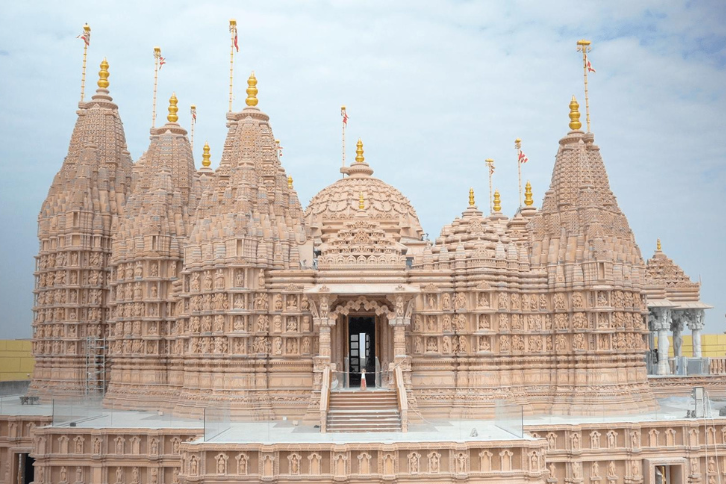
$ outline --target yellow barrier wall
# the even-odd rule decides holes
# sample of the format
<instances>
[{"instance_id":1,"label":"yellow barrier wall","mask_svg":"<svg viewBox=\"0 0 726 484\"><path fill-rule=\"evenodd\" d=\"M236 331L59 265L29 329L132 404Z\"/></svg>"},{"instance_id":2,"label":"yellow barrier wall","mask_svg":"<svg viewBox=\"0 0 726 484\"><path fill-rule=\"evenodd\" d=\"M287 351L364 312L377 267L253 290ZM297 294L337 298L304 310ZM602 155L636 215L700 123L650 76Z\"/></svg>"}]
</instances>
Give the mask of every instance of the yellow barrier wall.
<instances>
[{"instance_id":1,"label":"yellow barrier wall","mask_svg":"<svg viewBox=\"0 0 726 484\"><path fill-rule=\"evenodd\" d=\"M0 340L0 381L29 380L28 374L32 376L34 366L34 359L32 355L32 344L30 340Z\"/></svg>"},{"instance_id":2,"label":"yellow barrier wall","mask_svg":"<svg viewBox=\"0 0 726 484\"><path fill-rule=\"evenodd\" d=\"M722 357L726 356L726 334L701 334L702 356L704 357ZM692 357L692 338L691 334L682 334L682 356ZM672 357L674 356L673 340L672 336L669 336L669 356Z\"/></svg>"}]
</instances>

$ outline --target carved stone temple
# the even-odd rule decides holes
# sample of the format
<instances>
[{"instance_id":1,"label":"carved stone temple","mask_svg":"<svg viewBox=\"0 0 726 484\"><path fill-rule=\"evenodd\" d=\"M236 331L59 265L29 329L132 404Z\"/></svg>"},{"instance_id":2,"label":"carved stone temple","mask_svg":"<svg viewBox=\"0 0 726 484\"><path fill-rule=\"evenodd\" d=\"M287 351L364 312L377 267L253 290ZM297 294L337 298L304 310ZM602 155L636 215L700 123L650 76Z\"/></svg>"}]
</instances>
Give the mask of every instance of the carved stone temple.
<instances>
[{"instance_id":1,"label":"carved stone temple","mask_svg":"<svg viewBox=\"0 0 726 484\"><path fill-rule=\"evenodd\" d=\"M652 418L663 410L656 399L705 387L712 397L725 394L724 375L686 376L680 336L687 327L694 335L693 356L698 358L706 305L700 301L700 288L660 249L646 262L610 187L603 158L592 133L582 131L576 98L569 103L569 126L558 143L550 187L537 209L528 183L524 206L511 218L502 213L497 191L491 213L478 207L473 192L451 211L461 211L433 242L426 239L413 204L395 188L374 176L377 159L366 159L363 142L357 141L355 161L340 170L344 177L320 191L304 208L280 159L269 116L259 109L255 74L249 77L245 109L227 114L227 134L217 170L210 169L210 148L205 146L203 167L196 170L187 130L178 123L176 95L170 98L166 125L151 129L149 147L135 163L128 154L118 107L110 96L108 62L102 62L96 95L79 106L69 149L39 214L33 335L36 366L29 395L39 397L40 405L0 416L0 483L32 482L137 484L251 482L321 482L710 483L726 478L726 419ZM71 401L80 407L100 398L99 413L64 424L59 417ZM209 423L214 412L225 414L226 430L210 437ZM524 433L502 431L502 420L518 418ZM667 357L672 334L676 358Z\"/></svg>"}]
</instances>

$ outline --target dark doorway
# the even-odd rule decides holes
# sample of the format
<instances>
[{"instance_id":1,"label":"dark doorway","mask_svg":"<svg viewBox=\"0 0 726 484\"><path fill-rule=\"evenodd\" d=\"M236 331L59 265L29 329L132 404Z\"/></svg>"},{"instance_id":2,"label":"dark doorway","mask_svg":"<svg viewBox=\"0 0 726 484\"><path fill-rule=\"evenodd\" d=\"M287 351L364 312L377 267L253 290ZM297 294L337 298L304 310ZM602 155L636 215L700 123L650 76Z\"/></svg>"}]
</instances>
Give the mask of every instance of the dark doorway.
<instances>
[{"instance_id":1,"label":"dark doorway","mask_svg":"<svg viewBox=\"0 0 726 484\"><path fill-rule=\"evenodd\" d=\"M18 453L17 456L17 476L14 481L20 484L31 484L34 480L34 458L30 457L29 453Z\"/></svg>"},{"instance_id":2,"label":"dark doorway","mask_svg":"<svg viewBox=\"0 0 726 484\"><path fill-rule=\"evenodd\" d=\"M348 323L349 345L348 349L350 366L350 378L349 376L350 387L360 387L361 381L361 372L365 367L366 373L366 381L367 387L375 387L375 317L348 317Z\"/></svg>"}]
</instances>

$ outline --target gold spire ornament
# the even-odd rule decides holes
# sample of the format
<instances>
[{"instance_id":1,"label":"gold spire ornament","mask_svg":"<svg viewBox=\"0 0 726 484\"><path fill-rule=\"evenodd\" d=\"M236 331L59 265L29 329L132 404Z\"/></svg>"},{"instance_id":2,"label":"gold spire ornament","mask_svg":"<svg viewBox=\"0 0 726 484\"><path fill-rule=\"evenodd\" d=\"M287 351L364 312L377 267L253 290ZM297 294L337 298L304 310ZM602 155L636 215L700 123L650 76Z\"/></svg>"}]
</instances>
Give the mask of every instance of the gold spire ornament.
<instances>
[{"instance_id":1,"label":"gold spire ornament","mask_svg":"<svg viewBox=\"0 0 726 484\"><path fill-rule=\"evenodd\" d=\"M662 251L661 240L659 239L657 239L657 246L656 250L657 252L661 252Z\"/></svg>"},{"instance_id":2,"label":"gold spire ornament","mask_svg":"<svg viewBox=\"0 0 726 484\"><path fill-rule=\"evenodd\" d=\"M168 122L172 123L176 123L178 120L178 116L177 114L178 110L177 103L178 105L178 100L174 92L169 101L168 114L167 118Z\"/></svg>"},{"instance_id":3,"label":"gold spire ornament","mask_svg":"<svg viewBox=\"0 0 726 484\"><path fill-rule=\"evenodd\" d=\"M475 206L475 199L474 190L475 189L471 188L469 190L469 206L471 207Z\"/></svg>"},{"instance_id":4,"label":"gold spire ornament","mask_svg":"<svg viewBox=\"0 0 726 484\"><path fill-rule=\"evenodd\" d=\"M85 82L86 72L87 52L90 42L91 30L90 26L86 23L83 28L83 33L77 37L81 38L84 42L83 61L82 66L81 97L80 101L84 102Z\"/></svg>"},{"instance_id":5,"label":"gold spire ornament","mask_svg":"<svg viewBox=\"0 0 726 484\"><path fill-rule=\"evenodd\" d=\"M209 168L211 164L210 157L211 157L210 152L210 147L207 141L205 144L203 148L202 165L203 167L208 168Z\"/></svg>"},{"instance_id":6,"label":"gold spire ornament","mask_svg":"<svg viewBox=\"0 0 726 484\"><path fill-rule=\"evenodd\" d=\"M363 163L365 160L364 156L363 143L361 139L359 137L359 139L356 146L356 154L355 161L359 163Z\"/></svg>"},{"instance_id":7,"label":"gold spire ornament","mask_svg":"<svg viewBox=\"0 0 726 484\"><path fill-rule=\"evenodd\" d=\"M233 96L233 85L234 63L234 59L235 49L238 49L237 38L237 23L235 19L231 19L229 22L229 30L231 37L230 64L229 87L229 112L232 112Z\"/></svg>"},{"instance_id":8,"label":"gold spire ornament","mask_svg":"<svg viewBox=\"0 0 726 484\"><path fill-rule=\"evenodd\" d=\"M359 192L359 210L364 210L365 207L364 202L364 197L362 192Z\"/></svg>"},{"instance_id":9,"label":"gold spire ornament","mask_svg":"<svg viewBox=\"0 0 726 484\"><path fill-rule=\"evenodd\" d=\"M530 207L533 205L532 189L531 185L529 181L527 181L525 187L525 198L524 202L525 206Z\"/></svg>"},{"instance_id":10,"label":"gold spire ornament","mask_svg":"<svg viewBox=\"0 0 726 484\"><path fill-rule=\"evenodd\" d=\"M569 105L570 111L569 115L570 119L569 128L574 131L579 130L582 126L580 119L579 105L576 100L574 94L571 101Z\"/></svg>"},{"instance_id":11,"label":"gold spire ornament","mask_svg":"<svg viewBox=\"0 0 726 484\"><path fill-rule=\"evenodd\" d=\"M109 65L105 57L100 64L99 79L97 82L98 87L102 89L107 89L109 86L108 76L110 75L108 69Z\"/></svg>"},{"instance_id":12,"label":"gold spire ornament","mask_svg":"<svg viewBox=\"0 0 726 484\"><path fill-rule=\"evenodd\" d=\"M591 68L588 66L587 53L591 51L591 41L582 39L582 40L577 41L577 51L582 52L583 56L584 82L584 88L586 108L586 114L587 132L590 133L590 118L589 107L588 84L588 71Z\"/></svg>"},{"instance_id":13,"label":"gold spire ornament","mask_svg":"<svg viewBox=\"0 0 726 484\"><path fill-rule=\"evenodd\" d=\"M288 187L289 189L293 189L293 180L292 176L288 176L287 183L288 181Z\"/></svg>"},{"instance_id":14,"label":"gold spire ornament","mask_svg":"<svg viewBox=\"0 0 726 484\"><path fill-rule=\"evenodd\" d=\"M500 194L498 190L496 190L493 197L494 201L493 209L495 213L500 213L501 209L501 203Z\"/></svg>"},{"instance_id":15,"label":"gold spire ornament","mask_svg":"<svg viewBox=\"0 0 726 484\"><path fill-rule=\"evenodd\" d=\"M248 80L248 87L246 91L248 97L246 99L246 105L252 107L257 106L258 102L257 96L258 92L257 86L257 80L255 75L253 70Z\"/></svg>"},{"instance_id":16,"label":"gold spire ornament","mask_svg":"<svg viewBox=\"0 0 726 484\"><path fill-rule=\"evenodd\" d=\"M493 213L493 205L492 198L493 194L492 185L492 179L494 171L495 171L494 160L490 158L485 160L488 168L489 188L489 196L490 214Z\"/></svg>"}]
</instances>

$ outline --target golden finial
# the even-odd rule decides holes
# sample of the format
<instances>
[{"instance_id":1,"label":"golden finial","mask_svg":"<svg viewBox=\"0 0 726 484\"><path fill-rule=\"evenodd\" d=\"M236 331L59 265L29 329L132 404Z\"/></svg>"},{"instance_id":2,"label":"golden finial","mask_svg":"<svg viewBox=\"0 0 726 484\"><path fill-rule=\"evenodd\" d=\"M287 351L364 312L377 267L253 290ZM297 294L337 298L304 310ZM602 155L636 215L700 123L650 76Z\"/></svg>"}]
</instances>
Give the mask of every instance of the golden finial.
<instances>
[{"instance_id":1,"label":"golden finial","mask_svg":"<svg viewBox=\"0 0 726 484\"><path fill-rule=\"evenodd\" d=\"M525 199L524 204L529 207L533 205L532 190L532 189L531 185L529 181L527 181L525 187Z\"/></svg>"},{"instance_id":2,"label":"golden finial","mask_svg":"<svg viewBox=\"0 0 726 484\"><path fill-rule=\"evenodd\" d=\"M176 123L178 120L178 114L177 116L178 109L177 104L178 100L174 92L169 101L168 114L167 118L168 122L172 123Z\"/></svg>"},{"instance_id":3,"label":"golden finial","mask_svg":"<svg viewBox=\"0 0 726 484\"><path fill-rule=\"evenodd\" d=\"M356 154L355 161L361 163L365 161L364 155L363 144L362 140L359 137L359 139L356 146Z\"/></svg>"},{"instance_id":4,"label":"golden finial","mask_svg":"<svg viewBox=\"0 0 726 484\"><path fill-rule=\"evenodd\" d=\"M210 151L210 147L207 141L205 144L203 148L203 158L202 163L203 167L207 168L211 165L210 156L211 158Z\"/></svg>"},{"instance_id":5,"label":"golden finial","mask_svg":"<svg viewBox=\"0 0 726 484\"><path fill-rule=\"evenodd\" d=\"M582 126L580 119L579 105L576 100L574 94L571 101L569 105L570 109L570 115L569 113L570 121L569 126L571 130L579 130Z\"/></svg>"},{"instance_id":6,"label":"golden finial","mask_svg":"<svg viewBox=\"0 0 726 484\"><path fill-rule=\"evenodd\" d=\"M499 213L501 210L501 205L500 194L498 190L495 190L493 198L494 200L494 207L493 205L494 212Z\"/></svg>"},{"instance_id":7,"label":"golden finial","mask_svg":"<svg viewBox=\"0 0 726 484\"><path fill-rule=\"evenodd\" d=\"M364 210L365 206L364 205L364 197L362 192L360 192L359 195L359 208L360 210Z\"/></svg>"},{"instance_id":8,"label":"golden finial","mask_svg":"<svg viewBox=\"0 0 726 484\"><path fill-rule=\"evenodd\" d=\"M472 188L470 188L469 193L469 206L475 206L475 202L474 189Z\"/></svg>"},{"instance_id":9,"label":"golden finial","mask_svg":"<svg viewBox=\"0 0 726 484\"><path fill-rule=\"evenodd\" d=\"M258 102L257 95L259 90L256 88L257 82L255 75L253 70L252 73L248 80L248 87L246 91L247 95L246 102L247 106L257 106Z\"/></svg>"},{"instance_id":10,"label":"golden finial","mask_svg":"<svg viewBox=\"0 0 726 484\"><path fill-rule=\"evenodd\" d=\"M109 75L108 69L109 65L105 57L100 65L99 79L97 83L98 87L102 89L106 89L109 87L109 83L108 79Z\"/></svg>"},{"instance_id":11,"label":"golden finial","mask_svg":"<svg viewBox=\"0 0 726 484\"><path fill-rule=\"evenodd\" d=\"M288 176L288 180L287 178L288 184L288 188L291 189L293 188L293 180L292 176Z\"/></svg>"},{"instance_id":12,"label":"golden finial","mask_svg":"<svg viewBox=\"0 0 726 484\"><path fill-rule=\"evenodd\" d=\"M662 248L661 244L661 240L659 239L657 239L657 252L661 252Z\"/></svg>"}]
</instances>

